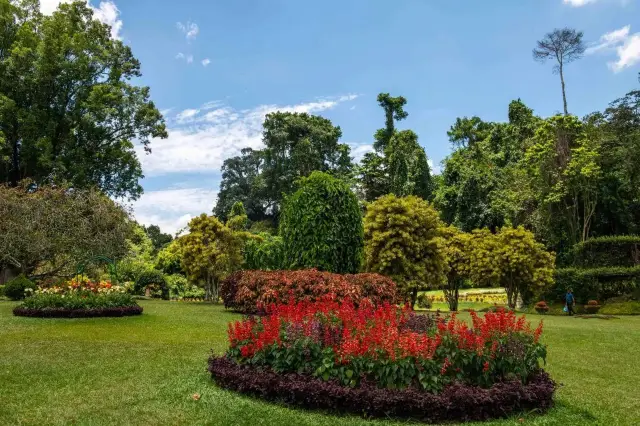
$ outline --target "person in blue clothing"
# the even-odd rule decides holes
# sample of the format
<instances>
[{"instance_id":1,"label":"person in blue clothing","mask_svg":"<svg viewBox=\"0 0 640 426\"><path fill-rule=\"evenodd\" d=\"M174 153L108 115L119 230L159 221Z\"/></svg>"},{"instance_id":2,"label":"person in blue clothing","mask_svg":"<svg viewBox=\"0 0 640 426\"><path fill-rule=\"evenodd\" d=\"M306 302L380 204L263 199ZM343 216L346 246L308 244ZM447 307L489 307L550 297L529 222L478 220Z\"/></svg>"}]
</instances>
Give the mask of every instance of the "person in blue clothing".
<instances>
[{"instance_id":1,"label":"person in blue clothing","mask_svg":"<svg viewBox=\"0 0 640 426\"><path fill-rule=\"evenodd\" d=\"M575 298L572 292L572 288L569 288L565 296L565 299L567 311L570 316L574 314L575 300Z\"/></svg>"}]
</instances>

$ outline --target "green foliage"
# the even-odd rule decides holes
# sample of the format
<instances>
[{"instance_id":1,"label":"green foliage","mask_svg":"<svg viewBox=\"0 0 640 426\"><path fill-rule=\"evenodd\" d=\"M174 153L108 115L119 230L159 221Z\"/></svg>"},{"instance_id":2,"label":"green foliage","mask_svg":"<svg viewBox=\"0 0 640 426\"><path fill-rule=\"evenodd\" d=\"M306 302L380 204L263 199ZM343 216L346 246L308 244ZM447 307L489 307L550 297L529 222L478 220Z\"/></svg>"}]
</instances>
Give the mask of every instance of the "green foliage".
<instances>
[{"instance_id":1,"label":"green foliage","mask_svg":"<svg viewBox=\"0 0 640 426\"><path fill-rule=\"evenodd\" d=\"M190 283L188 281L185 276L178 274L173 274L165 277L169 291L170 299L203 299L205 296L205 290Z\"/></svg>"},{"instance_id":2,"label":"green foliage","mask_svg":"<svg viewBox=\"0 0 640 426\"><path fill-rule=\"evenodd\" d=\"M374 146L375 152L365 154L360 165L357 169L359 190L366 201L372 201L385 194L392 193L398 196L416 195L426 200L432 199L434 186L428 161L425 151L418 143L418 136L411 130L396 132L394 119L398 121L405 119L409 114L403 109L407 101L404 97L392 97L387 93L381 93L378 97L379 105L385 110L385 128L376 131Z\"/></svg>"},{"instance_id":3,"label":"green foliage","mask_svg":"<svg viewBox=\"0 0 640 426\"><path fill-rule=\"evenodd\" d=\"M515 309L519 295L526 304L535 295L543 294L552 284L555 265L555 255L545 250L544 246L536 241L533 234L522 227L514 228L503 227L498 233L494 235L488 232L479 231L474 234L478 237L473 242L474 248L471 261L472 281L474 276L482 277L486 281L505 288L509 308Z\"/></svg>"},{"instance_id":4,"label":"green foliage","mask_svg":"<svg viewBox=\"0 0 640 426\"><path fill-rule=\"evenodd\" d=\"M45 278L51 276L61 276L74 274L77 263L100 254L116 260L127 253L127 238L131 237L132 224L126 211L98 190L70 190L60 187L26 185L10 189L0 185L0 241L0 269L7 267L15 269L35 278Z\"/></svg>"},{"instance_id":5,"label":"green foliage","mask_svg":"<svg viewBox=\"0 0 640 426\"><path fill-rule=\"evenodd\" d=\"M567 264L572 264L582 267L629 267L640 265L640 236L634 235L620 235L618 236L610 236L591 238L583 242L576 244L569 253Z\"/></svg>"},{"instance_id":6,"label":"green foliage","mask_svg":"<svg viewBox=\"0 0 640 426\"><path fill-rule=\"evenodd\" d=\"M151 225L149 226L143 226L144 231L150 239L153 245L153 253L156 254L162 249L172 242L173 238L170 234L162 233L158 225Z\"/></svg>"},{"instance_id":7,"label":"green foliage","mask_svg":"<svg viewBox=\"0 0 640 426\"><path fill-rule=\"evenodd\" d=\"M284 243L281 237L272 235L267 233L260 233L254 238L248 239L245 245L244 251L245 261L244 268L251 270L280 270L286 268L284 248Z\"/></svg>"},{"instance_id":8,"label":"green foliage","mask_svg":"<svg viewBox=\"0 0 640 426\"><path fill-rule=\"evenodd\" d=\"M252 222L264 220L268 216L264 185L261 175L264 163L262 151L257 151L250 148L243 148L240 156L228 158L224 162L222 168L222 178L216 204L212 213L220 220L226 222L228 215L235 203L242 202L248 217Z\"/></svg>"},{"instance_id":9,"label":"green foliage","mask_svg":"<svg viewBox=\"0 0 640 426\"><path fill-rule=\"evenodd\" d=\"M178 239L181 257L181 265L191 282L203 284L207 299L217 302L218 298L220 281L235 270L239 269L243 261L242 254L243 236L224 225L216 217L203 214L189 221L189 233Z\"/></svg>"},{"instance_id":10,"label":"green foliage","mask_svg":"<svg viewBox=\"0 0 640 426\"><path fill-rule=\"evenodd\" d=\"M474 238L472 234L464 233L452 226L440 228L439 234L442 239L441 247L446 262L445 266L446 278L443 288L443 292L449 306L450 311L458 311L459 291L464 282L471 278L471 253L474 247Z\"/></svg>"},{"instance_id":11,"label":"green foliage","mask_svg":"<svg viewBox=\"0 0 640 426\"><path fill-rule=\"evenodd\" d=\"M0 181L16 186L19 180L29 178L40 184L51 182L68 183L75 188L99 188L109 196L137 198L143 190L138 181L143 175L133 142L139 142L146 152L150 152L150 139L168 137L161 114L150 99L149 88L132 85L141 76L140 63L132 54L130 47L111 37L110 28L95 19L93 10L85 1L60 5L57 13L47 16L40 15L32 1L3 1L0 11L0 30L2 37L0 48L0 137L5 143L0 146Z\"/></svg>"},{"instance_id":12,"label":"green foliage","mask_svg":"<svg viewBox=\"0 0 640 426\"><path fill-rule=\"evenodd\" d=\"M214 213L220 220L228 220L227 215L234 203L242 202L247 210L247 216L252 222L268 218L277 219L284 196L290 194L295 190L295 183L299 178L308 176L312 171L323 171L340 178L347 178L351 175L353 166L351 162L349 145L338 143L342 133L340 128L332 124L329 119L304 113L276 112L267 115L263 124L263 141L265 148L259 151L248 149L242 151L242 155L226 160L223 166L221 187Z\"/></svg>"},{"instance_id":13,"label":"green foliage","mask_svg":"<svg viewBox=\"0 0 640 426\"><path fill-rule=\"evenodd\" d=\"M248 224L248 219L243 203L238 201L233 205L228 217L226 225L231 229L235 231L242 231L246 229Z\"/></svg>"},{"instance_id":14,"label":"green foliage","mask_svg":"<svg viewBox=\"0 0 640 426\"><path fill-rule=\"evenodd\" d=\"M24 300L20 307L24 308L40 310L49 309L68 309L72 310L79 309L89 309L112 308L136 306L137 304L130 294L124 293L120 293L98 294L90 293L88 294L68 294L64 295L54 294L37 294Z\"/></svg>"},{"instance_id":15,"label":"green foliage","mask_svg":"<svg viewBox=\"0 0 640 426\"><path fill-rule=\"evenodd\" d=\"M183 270L181 266L181 255L180 251L181 247L179 239L174 240L167 246L159 252L156 258L154 267L159 270L160 270L166 274L182 274Z\"/></svg>"},{"instance_id":16,"label":"green foliage","mask_svg":"<svg viewBox=\"0 0 640 426\"><path fill-rule=\"evenodd\" d=\"M36 284L27 278L23 275L19 275L19 276L13 279L6 283L4 287L4 296L12 300L21 300L28 296L30 291L35 290Z\"/></svg>"},{"instance_id":17,"label":"green foliage","mask_svg":"<svg viewBox=\"0 0 640 426\"><path fill-rule=\"evenodd\" d=\"M316 268L320 270L338 273L357 273L362 262L363 242L363 225L358 200L345 182L322 172L313 172L310 176L299 181L299 189L285 200L279 231L284 243L284 256L288 267L293 269Z\"/></svg>"},{"instance_id":18,"label":"green foliage","mask_svg":"<svg viewBox=\"0 0 640 426\"><path fill-rule=\"evenodd\" d=\"M392 138L385 153L388 163L388 170L390 178L390 187L391 193L401 197L411 195L415 195L427 200L431 199L433 188L428 160L425 152L418 142L418 136L411 130L397 132Z\"/></svg>"},{"instance_id":19,"label":"green foliage","mask_svg":"<svg viewBox=\"0 0 640 426\"><path fill-rule=\"evenodd\" d=\"M562 301L567 289L571 288L578 303L586 303L589 299L606 300L610 298L631 294L640 288L640 266L632 267L605 267L584 269L578 268L563 268L555 271L555 285L546 292L545 297L549 300Z\"/></svg>"},{"instance_id":20,"label":"green foliage","mask_svg":"<svg viewBox=\"0 0 640 426\"><path fill-rule=\"evenodd\" d=\"M445 281L446 261L439 235L440 222L437 211L427 202L415 196L400 198L393 195L387 195L369 204L365 218L365 267L367 271L376 272L389 277L395 281L406 300L410 300L413 306L417 298L418 291L438 287Z\"/></svg>"},{"instance_id":21,"label":"green foliage","mask_svg":"<svg viewBox=\"0 0 640 426\"><path fill-rule=\"evenodd\" d=\"M148 288L152 288L152 294L158 294L163 299L169 299L169 289L164 274L160 271L152 269L144 272L139 276L135 282L134 291L137 293L144 292Z\"/></svg>"}]
</instances>

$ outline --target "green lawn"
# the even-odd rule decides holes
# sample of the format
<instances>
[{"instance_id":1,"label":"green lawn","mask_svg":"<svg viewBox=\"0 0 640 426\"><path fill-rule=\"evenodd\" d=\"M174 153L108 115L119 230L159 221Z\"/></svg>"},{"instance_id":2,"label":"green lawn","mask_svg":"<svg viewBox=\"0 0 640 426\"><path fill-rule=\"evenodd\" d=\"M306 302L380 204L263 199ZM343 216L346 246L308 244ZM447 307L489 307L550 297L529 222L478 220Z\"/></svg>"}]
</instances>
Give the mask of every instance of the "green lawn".
<instances>
[{"instance_id":1,"label":"green lawn","mask_svg":"<svg viewBox=\"0 0 640 426\"><path fill-rule=\"evenodd\" d=\"M222 307L205 304L152 301L142 301L146 313L139 317L98 319L58 320L12 317L13 302L0 302L0 424L73 424L90 425L113 424L318 425L408 424L407 422L367 421L358 417L336 416L281 407L218 389L205 371L209 350L222 353L226 346L226 323L240 316L225 312ZM523 423L535 425L631 425L640 423L640 400L637 389L640 372L640 317L626 317L615 320L588 320L564 317L545 317L546 327L544 340L549 346L548 370L562 385L557 396L557 407L545 416L526 415ZM518 419L481 424L520 424ZM192 399L193 393L202 394L199 402ZM531 315L536 322L540 317Z\"/></svg>"}]
</instances>

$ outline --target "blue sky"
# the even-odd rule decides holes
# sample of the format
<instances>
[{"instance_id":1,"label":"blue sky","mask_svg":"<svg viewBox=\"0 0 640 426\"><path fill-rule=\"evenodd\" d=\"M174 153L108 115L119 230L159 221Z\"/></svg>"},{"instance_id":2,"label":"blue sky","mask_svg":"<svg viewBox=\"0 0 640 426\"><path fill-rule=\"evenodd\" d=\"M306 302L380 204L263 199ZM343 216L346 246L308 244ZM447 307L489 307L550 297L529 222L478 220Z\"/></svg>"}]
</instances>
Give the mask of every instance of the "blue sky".
<instances>
[{"instance_id":1,"label":"blue sky","mask_svg":"<svg viewBox=\"0 0 640 426\"><path fill-rule=\"evenodd\" d=\"M583 30L590 48L584 58L565 69L569 111L580 116L601 109L618 96L638 87L637 77L640 66L640 0L490 0L485 2L454 0L215 0L128 0L90 1L100 19L115 26L112 34L130 45L142 64L142 84L150 86L153 100L166 115L170 139L152 141L153 155L142 155L145 194L133 207L138 221L159 224L165 231L174 232L200 212L211 212L219 184L221 162L246 146L260 147L260 124L265 114L278 109L315 113L329 118L344 131L342 141L351 144L356 158L370 148L375 130L383 126L383 115L375 100L379 91L407 97L409 117L399 125L416 131L436 169L450 151L446 132L458 116L477 115L486 120L506 121L508 102L519 97L542 117L562 110L559 78L552 73L552 66L535 63L530 53L536 41L553 28L567 26ZM43 11L50 12L60 0L41 0Z\"/></svg>"}]
</instances>

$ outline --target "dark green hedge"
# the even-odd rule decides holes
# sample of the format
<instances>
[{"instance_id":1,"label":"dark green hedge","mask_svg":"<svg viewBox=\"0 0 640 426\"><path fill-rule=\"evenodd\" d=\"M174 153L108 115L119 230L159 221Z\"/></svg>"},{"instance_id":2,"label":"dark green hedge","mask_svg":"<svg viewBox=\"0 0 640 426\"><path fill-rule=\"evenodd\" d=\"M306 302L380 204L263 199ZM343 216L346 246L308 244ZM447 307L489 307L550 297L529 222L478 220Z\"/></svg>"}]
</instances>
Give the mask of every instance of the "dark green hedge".
<instances>
[{"instance_id":1,"label":"dark green hedge","mask_svg":"<svg viewBox=\"0 0 640 426\"><path fill-rule=\"evenodd\" d=\"M568 288L572 288L574 294L578 303L585 303L589 300L603 301L607 299L632 293L640 287L640 266L633 267L610 267L583 269L577 268L569 268L557 269L555 273L555 285L545 293L543 298L549 302L564 300L564 296Z\"/></svg>"},{"instance_id":2,"label":"dark green hedge","mask_svg":"<svg viewBox=\"0 0 640 426\"><path fill-rule=\"evenodd\" d=\"M576 244L568 254L566 261L568 266L573 266L587 268L616 267L631 267L640 265L640 236L634 235L621 235L619 236L611 236L592 238L582 243Z\"/></svg>"}]
</instances>

